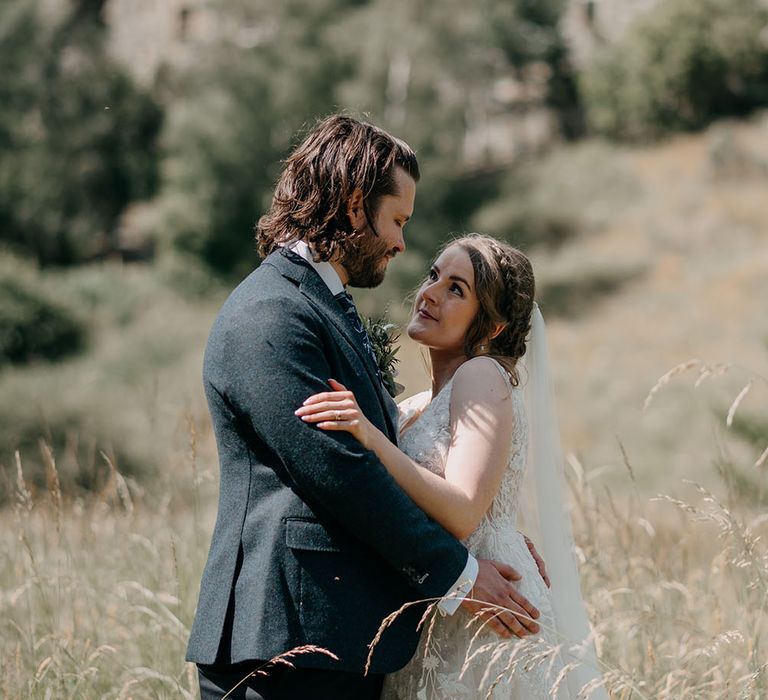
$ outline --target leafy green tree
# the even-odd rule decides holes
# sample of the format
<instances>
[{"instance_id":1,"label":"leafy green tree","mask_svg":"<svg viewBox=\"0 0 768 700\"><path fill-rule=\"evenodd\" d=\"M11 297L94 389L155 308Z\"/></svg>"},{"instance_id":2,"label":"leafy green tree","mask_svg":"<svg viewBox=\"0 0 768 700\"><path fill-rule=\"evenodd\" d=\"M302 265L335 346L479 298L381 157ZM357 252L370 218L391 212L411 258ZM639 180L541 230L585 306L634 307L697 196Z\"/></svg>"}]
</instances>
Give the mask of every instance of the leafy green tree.
<instances>
[{"instance_id":1,"label":"leafy green tree","mask_svg":"<svg viewBox=\"0 0 768 700\"><path fill-rule=\"evenodd\" d=\"M78 351L84 347L87 334L85 324L69 306L41 287L39 277L32 266L15 257L5 256L0 259L0 368L7 364L20 364L35 360L55 360Z\"/></svg>"},{"instance_id":2,"label":"leafy green tree","mask_svg":"<svg viewBox=\"0 0 768 700\"><path fill-rule=\"evenodd\" d=\"M768 7L760 0L665 0L637 19L621 40L607 47L581 74L580 85L589 123L594 131L616 138L633 140L655 138L669 132L701 128L718 117L744 114L755 107L768 104L768 46L765 40L765 32L768 25Z\"/></svg>"},{"instance_id":3,"label":"leafy green tree","mask_svg":"<svg viewBox=\"0 0 768 700\"><path fill-rule=\"evenodd\" d=\"M4 67L0 95L0 241L18 251L35 256L41 264L73 264L110 251L115 246L117 220L128 202L152 195L156 184L157 139L162 117L161 110L151 97L134 86L126 71L110 58L105 46L105 29L100 19L101 2L91 0L69 3L61 14L44 14L38 1L11 0L0 7L0 61Z\"/></svg>"},{"instance_id":4,"label":"leafy green tree","mask_svg":"<svg viewBox=\"0 0 768 700\"><path fill-rule=\"evenodd\" d=\"M424 174L417 201L418 214L408 229L411 246L430 254L450 232L465 228L475 207L496 193L496 164L488 172L468 171L465 156L467 133L482 124L485 113L506 109L495 102L494 91L499 79L518 75L531 60L554 66L561 58L562 44L556 29L562 0L500 2L487 0L475 5L452 0L434 4L395 0L292 0L285 2L222 0L213 6L225 31L210 47L195 46L195 65L183 75L168 78L170 115L165 140L168 150L163 169L163 190L158 202L158 230L179 248L200 257L220 272L241 275L257 264L251 229L268 205L280 158L285 157L297 129L332 111L347 110L367 118L407 140L417 150Z\"/></svg>"},{"instance_id":5,"label":"leafy green tree","mask_svg":"<svg viewBox=\"0 0 768 700\"><path fill-rule=\"evenodd\" d=\"M214 6L226 31L213 45L195 47L196 62L189 70L166 79L170 114L166 133L167 155L163 165L163 191L158 201L159 231L179 249L202 258L215 270L224 274L243 275L257 264L253 231L255 222L268 206L280 159L288 152L294 132L336 108L334 85L343 69L325 38L325 32L352 3L335 0L292 0L280 3L227 0Z\"/></svg>"},{"instance_id":6,"label":"leafy green tree","mask_svg":"<svg viewBox=\"0 0 768 700\"><path fill-rule=\"evenodd\" d=\"M357 110L373 114L384 127L406 138L418 152L424 173L417 200L418 215L408 227L412 247L429 256L450 233L468 229L475 210L498 195L502 170L496 157L490 152L486 163L467 165L466 144L473 131L483 131L487 120L507 109L495 95L500 80L521 77L525 67L536 61L561 73L562 42L556 26L563 6L560 0L498 2L487 0L475 4L452 0L439 3L413 3L406 0L376 0L363 5L336 29L338 43L356 70L338 87L341 101Z\"/></svg>"}]
</instances>

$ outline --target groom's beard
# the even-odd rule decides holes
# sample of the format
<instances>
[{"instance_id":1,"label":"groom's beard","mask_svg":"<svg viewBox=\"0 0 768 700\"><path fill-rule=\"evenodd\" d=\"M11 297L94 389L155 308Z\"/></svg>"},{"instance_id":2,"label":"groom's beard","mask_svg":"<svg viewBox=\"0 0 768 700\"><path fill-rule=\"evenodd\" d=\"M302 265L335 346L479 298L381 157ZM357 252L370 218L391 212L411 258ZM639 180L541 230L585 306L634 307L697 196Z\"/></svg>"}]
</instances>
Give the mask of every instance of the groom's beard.
<instances>
[{"instance_id":1,"label":"groom's beard","mask_svg":"<svg viewBox=\"0 0 768 700\"><path fill-rule=\"evenodd\" d=\"M347 273L349 286L361 288L370 288L378 286L384 279L388 258L396 255L397 251L389 248L384 240L373 233L370 227L366 227L366 231L355 241L348 246L342 259L341 263Z\"/></svg>"}]
</instances>

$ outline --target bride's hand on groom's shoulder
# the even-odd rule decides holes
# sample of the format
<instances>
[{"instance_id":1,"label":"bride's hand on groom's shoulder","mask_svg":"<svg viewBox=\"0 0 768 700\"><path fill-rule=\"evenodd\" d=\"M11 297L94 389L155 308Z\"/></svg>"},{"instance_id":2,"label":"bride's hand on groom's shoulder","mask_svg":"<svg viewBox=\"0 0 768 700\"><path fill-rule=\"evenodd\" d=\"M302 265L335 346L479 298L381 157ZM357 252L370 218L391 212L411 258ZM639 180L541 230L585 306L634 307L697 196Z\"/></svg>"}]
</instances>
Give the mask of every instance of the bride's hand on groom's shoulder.
<instances>
[{"instance_id":1,"label":"bride's hand on groom's shoulder","mask_svg":"<svg viewBox=\"0 0 768 700\"><path fill-rule=\"evenodd\" d=\"M342 430L350 433L365 447L370 449L375 428L365 416L359 407L353 393L339 382L330 378L328 382L332 391L315 394L306 399L302 406L294 412L304 422L315 424L318 428L329 431Z\"/></svg>"},{"instance_id":2,"label":"bride's hand on groom's shoulder","mask_svg":"<svg viewBox=\"0 0 768 700\"><path fill-rule=\"evenodd\" d=\"M539 632L539 626L535 621L540 615L538 609L516 590L512 583L522 578L515 569L502 563L490 560L478 559L479 571L473 589L468 597L461 604L472 613L480 618L492 629L505 639L513 636L522 637Z\"/></svg>"}]
</instances>

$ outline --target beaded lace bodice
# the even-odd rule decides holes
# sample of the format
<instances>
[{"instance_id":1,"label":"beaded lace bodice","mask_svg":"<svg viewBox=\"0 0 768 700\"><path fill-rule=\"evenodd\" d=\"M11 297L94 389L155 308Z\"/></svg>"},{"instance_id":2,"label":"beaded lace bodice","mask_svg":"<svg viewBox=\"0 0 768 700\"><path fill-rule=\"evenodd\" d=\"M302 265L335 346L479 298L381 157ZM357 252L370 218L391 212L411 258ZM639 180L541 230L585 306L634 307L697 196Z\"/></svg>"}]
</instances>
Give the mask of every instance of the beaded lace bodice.
<instances>
[{"instance_id":1,"label":"beaded lace bodice","mask_svg":"<svg viewBox=\"0 0 768 700\"><path fill-rule=\"evenodd\" d=\"M493 361L507 382L509 390L509 408L514 417L507 467L498 491L488 512L478 527L463 543L475 557L501 561L517 569L523 578L516 587L541 611L542 633L534 641L504 640L487 630L480 631L463 607L450 617L437 613L427 632L423 633L417 652L405 668L387 677L382 700L445 700L456 698L489 698L503 700L536 700L550 697L551 673L545 666L552 660L553 654L543 663L531 663L532 657L554 643L545 630L552 627L552 614L548 591L515 523L527 457L528 431L522 389L511 385L504 370ZM450 410L452 378L430 402L430 392L423 392L401 404L401 425L400 448L422 466L442 476L451 441ZM491 690L494 680L498 677L500 682Z\"/></svg>"},{"instance_id":2,"label":"beaded lace bodice","mask_svg":"<svg viewBox=\"0 0 768 700\"><path fill-rule=\"evenodd\" d=\"M401 412L400 426L407 426L401 434L399 445L402 450L422 466L442 476L450 443L450 404L453 379L452 377L430 403L429 398L430 392L426 391L411 398ZM521 388L510 386L510 408L514 416L514 427L510 439L510 450L507 467L498 492L489 511L477 529L465 542L471 552L474 542L478 544L484 540L489 530L501 526L515 526L518 498L525 471L527 453L527 424ZM505 380L509 383L504 372Z\"/></svg>"}]
</instances>

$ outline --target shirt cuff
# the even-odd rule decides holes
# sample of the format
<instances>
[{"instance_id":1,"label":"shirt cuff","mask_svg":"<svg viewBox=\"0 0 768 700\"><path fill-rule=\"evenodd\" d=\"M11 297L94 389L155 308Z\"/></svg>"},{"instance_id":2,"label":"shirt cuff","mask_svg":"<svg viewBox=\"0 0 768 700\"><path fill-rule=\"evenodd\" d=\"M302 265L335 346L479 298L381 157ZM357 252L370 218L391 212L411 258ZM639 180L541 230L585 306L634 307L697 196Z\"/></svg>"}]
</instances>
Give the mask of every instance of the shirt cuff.
<instances>
[{"instance_id":1,"label":"shirt cuff","mask_svg":"<svg viewBox=\"0 0 768 700\"><path fill-rule=\"evenodd\" d=\"M451 615L457 610L461 603L470 593L478 576L479 568L478 562L472 554L468 553L467 562L464 569L452 587L446 592L441 600L438 604L438 609L444 614Z\"/></svg>"}]
</instances>

